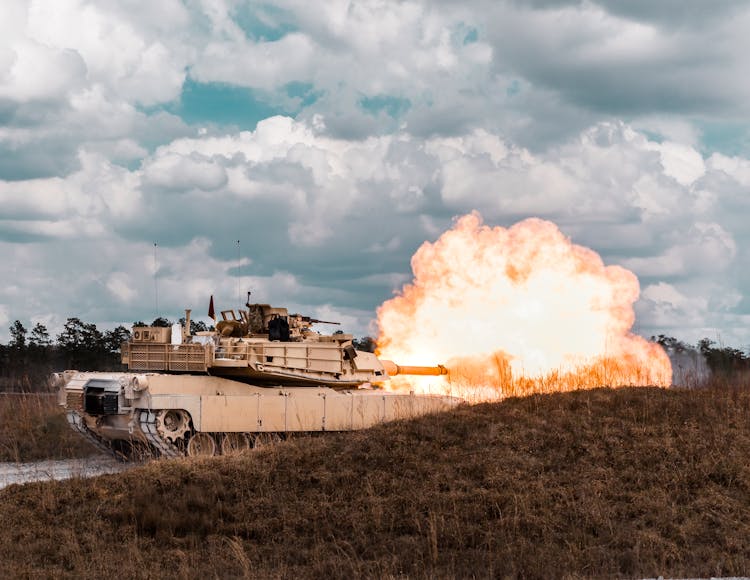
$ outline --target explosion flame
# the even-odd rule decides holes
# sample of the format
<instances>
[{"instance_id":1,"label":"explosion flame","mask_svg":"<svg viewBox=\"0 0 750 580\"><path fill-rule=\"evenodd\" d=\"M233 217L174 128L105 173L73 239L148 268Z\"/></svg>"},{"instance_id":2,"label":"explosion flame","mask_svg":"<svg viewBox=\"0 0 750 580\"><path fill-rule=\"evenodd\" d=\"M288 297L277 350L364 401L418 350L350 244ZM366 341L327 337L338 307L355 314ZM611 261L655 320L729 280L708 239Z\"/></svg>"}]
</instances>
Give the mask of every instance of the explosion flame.
<instances>
[{"instance_id":1,"label":"explosion flame","mask_svg":"<svg viewBox=\"0 0 750 580\"><path fill-rule=\"evenodd\" d=\"M445 361L451 377L440 385L437 379L392 379L392 389L407 386L418 391L447 392L491 398L512 394L553 391L600 386L649 385L668 386L671 382L671 364L662 347L630 332L635 320L633 305L640 293L636 275L620 266L605 266L597 252L572 243L553 223L532 217L507 228L485 226L478 211L457 219L453 227L433 243L425 242L411 259L414 280L378 309L378 350L380 357L415 364L429 365Z\"/></svg>"}]
</instances>

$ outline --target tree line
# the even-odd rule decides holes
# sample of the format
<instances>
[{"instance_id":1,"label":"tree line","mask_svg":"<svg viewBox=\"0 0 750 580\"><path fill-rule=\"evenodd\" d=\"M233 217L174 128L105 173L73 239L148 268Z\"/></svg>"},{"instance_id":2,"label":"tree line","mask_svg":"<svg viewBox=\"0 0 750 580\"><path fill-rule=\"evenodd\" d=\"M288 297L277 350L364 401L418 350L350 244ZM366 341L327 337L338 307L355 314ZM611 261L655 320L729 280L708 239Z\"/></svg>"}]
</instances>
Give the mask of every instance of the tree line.
<instances>
[{"instance_id":1,"label":"tree line","mask_svg":"<svg viewBox=\"0 0 750 580\"><path fill-rule=\"evenodd\" d=\"M29 331L20 320L15 320L9 327L10 339L7 345L0 344L0 390L15 390L28 391L43 390L50 373L67 369L112 371L125 369L120 362L120 347L122 342L129 340L131 331L122 325L110 330L100 331L95 324L85 322L76 317L67 318L61 332L53 340L46 326L37 322Z\"/></svg>"},{"instance_id":2,"label":"tree line","mask_svg":"<svg viewBox=\"0 0 750 580\"><path fill-rule=\"evenodd\" d=\"M667 352L673 361L688 357L694 357L700 355L711 375L723 379L731 379L742 376L747 375L750 370L750 355L741 349L723 345L707 338L700 339L696 345L688 344L673 337L664 335L651 336L651 341L659 343Z\"/></svg>"}]
</instances>

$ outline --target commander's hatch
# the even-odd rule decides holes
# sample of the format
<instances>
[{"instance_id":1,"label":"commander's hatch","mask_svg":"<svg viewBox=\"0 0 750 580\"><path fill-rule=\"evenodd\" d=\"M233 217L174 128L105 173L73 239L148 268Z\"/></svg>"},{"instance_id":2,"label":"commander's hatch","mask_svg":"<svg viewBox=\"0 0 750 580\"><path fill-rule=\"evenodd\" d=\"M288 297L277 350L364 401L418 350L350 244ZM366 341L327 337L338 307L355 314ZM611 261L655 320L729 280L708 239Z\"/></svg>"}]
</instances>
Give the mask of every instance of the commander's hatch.
<instances>
[{"instance_id":1,"label":"commander's hatch","mask_svg":"<svg viewBox=\"0 0 750 580\"><path fill-rule=\"evenodd\" d=\"M240 321L241 319L242 318L238 318L236 312L232 309L230 310L222 310L221 313L222 319L225 321L229 320L234 321Z\"/></svg>"}]
</instances>

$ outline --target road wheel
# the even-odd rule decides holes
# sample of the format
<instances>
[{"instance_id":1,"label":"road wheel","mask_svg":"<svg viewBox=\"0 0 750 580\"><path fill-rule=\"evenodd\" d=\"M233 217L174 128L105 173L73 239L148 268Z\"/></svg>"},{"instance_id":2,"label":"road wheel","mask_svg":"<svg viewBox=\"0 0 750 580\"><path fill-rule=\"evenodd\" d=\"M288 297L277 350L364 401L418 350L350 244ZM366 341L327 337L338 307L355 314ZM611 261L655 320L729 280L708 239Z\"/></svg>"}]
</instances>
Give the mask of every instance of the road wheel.
<instances>
[{"instance_id":1,"label":"road wheel","mask_svg":"<svg viewBox=\"0 0 750 580\"><path fill-rule=\"evenodd\" d=\"M282 440L280 435L276 433L257 433L254 437L253 444L253 448L259 448L275 444Z\"/></svg>"},{"instance_id":2,"label":"road wheel","mask_svg":"<svg viewBox=\"0 0 750 580\"><path fill-rule=\"evenodd\" d=\"M216 443L212 436L208 433L198 432L193 435L190 439L187 446L187 455L193 457L207 457L215 455L217 448Z\"/></svg>"},{"instance_id":3,"label":"road wheel","mask_svg":"<svg viewBox=\"0 0 750 580\"><path fill-rule=\"evenodd\" d=\"M243 433L227 433L222 437L221 450L222 455L238 455L250 449L250 442L247 436Z\"/></svg>"}]
</instances>

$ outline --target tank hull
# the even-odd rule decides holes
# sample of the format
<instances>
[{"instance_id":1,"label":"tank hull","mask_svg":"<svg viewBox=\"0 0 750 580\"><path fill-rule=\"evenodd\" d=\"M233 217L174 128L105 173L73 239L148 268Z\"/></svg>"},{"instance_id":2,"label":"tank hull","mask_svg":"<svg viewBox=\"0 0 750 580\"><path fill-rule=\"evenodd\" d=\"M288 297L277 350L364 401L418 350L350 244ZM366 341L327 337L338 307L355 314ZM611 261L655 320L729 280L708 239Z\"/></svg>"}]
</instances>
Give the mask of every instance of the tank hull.
<instances>
[{"instance_id":1,"label":"tank hull","mask_svg":"<svg viewBox=\"0 0 750 580\"><path fill-rule=\"evenodd\" d=\"M116 373L67 371L59 380L59 401L66 409L71 426L101 447L116 450L146 448L166 456L193 455L211 455L251 447L259 442L293 433L314 433L359 430L384 422L415 417L449 409L461 401L452 397L395 393L369 389L342 390L319 386L301 387L272 387L252 385L227 378L203 375L151 373Z\"/></svg>"}]
</instances>

